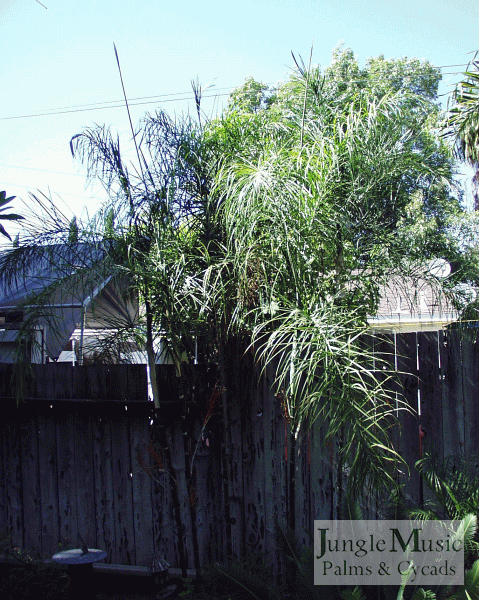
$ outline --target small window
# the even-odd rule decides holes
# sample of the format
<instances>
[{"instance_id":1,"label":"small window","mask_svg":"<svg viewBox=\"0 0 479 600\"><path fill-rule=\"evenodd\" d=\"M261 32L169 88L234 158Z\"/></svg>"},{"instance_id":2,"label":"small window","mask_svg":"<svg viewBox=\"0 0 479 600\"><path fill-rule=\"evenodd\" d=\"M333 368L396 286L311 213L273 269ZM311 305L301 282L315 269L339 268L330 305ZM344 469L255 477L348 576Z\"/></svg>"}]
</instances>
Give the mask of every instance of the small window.
<instances>
[{"instance_id":1,"label":"small window","mask_svg":"<svg viewBox=\"0 0 479 600\"><path fill-rule=\"evenodd\" d=\"M9 312L0 313L0 323L9 324L20 323L24 320L24 315L23 311L7 311Z\"/></svg>"}]
</instances>

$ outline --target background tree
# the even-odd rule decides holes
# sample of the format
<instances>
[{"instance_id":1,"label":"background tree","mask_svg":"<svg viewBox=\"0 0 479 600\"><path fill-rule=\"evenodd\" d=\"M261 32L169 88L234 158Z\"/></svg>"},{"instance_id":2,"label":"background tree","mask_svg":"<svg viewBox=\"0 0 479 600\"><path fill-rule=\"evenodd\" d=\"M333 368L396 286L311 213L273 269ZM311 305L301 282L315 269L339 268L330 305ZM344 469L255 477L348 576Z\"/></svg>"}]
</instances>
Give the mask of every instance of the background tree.
<instances>
[{"instance_id":1,"label":"background tree","mask_svg":"<svg viewBox=\"0 0 479 600\"><path fill-rule=\"evenodd\" d=\"M234 99L223 116L207 126L206 139L213 140L221 149L214 189L225 231L224 235L237 287L236 296L229 296L231 324L250 334L253 345L266 364L278 360L277 382L285 391L285 411L299 436L303 425L321 416L330 425L329 433L342 439L344 459L350 468L350 481L382 483L394 472L395 455L386 431L393 417L388 408L389 397L376 378L358 337L368 318L377 308L379 288L393 277L422 276L439 285L426 268L431 258L440 257L454 262L450 286L464 277L464 264L474 271L457 226L467 220L455 187L452 154L436 133L439 112L436 93L440 75L430 64L412 60L385 61L383 57L372 60L361 70L350 50L336 49L331 66L323 71L318 67L306 68L300 59L289 81L279 86L271 96L252 106L249 102L251 89L265 90L248 80L244 90L236 89Z\"/></svg>"},{"instance_id":2,"label":"background tree","mask_svg":"<svg viewBox=\"0 0 479 600\"><path fill-rule=\"evenodd\" d=\"M476 171L473 181L475 185L475 210L479 210L479 198L477 190L479 183L479 62L474 58L469 64L464 75L464 79L457 85L453 95L453 102L445 123L445 133L447 137L453 137L456 141L456 148L459 158L467 161Z\"/></svg>"}]
</instances>

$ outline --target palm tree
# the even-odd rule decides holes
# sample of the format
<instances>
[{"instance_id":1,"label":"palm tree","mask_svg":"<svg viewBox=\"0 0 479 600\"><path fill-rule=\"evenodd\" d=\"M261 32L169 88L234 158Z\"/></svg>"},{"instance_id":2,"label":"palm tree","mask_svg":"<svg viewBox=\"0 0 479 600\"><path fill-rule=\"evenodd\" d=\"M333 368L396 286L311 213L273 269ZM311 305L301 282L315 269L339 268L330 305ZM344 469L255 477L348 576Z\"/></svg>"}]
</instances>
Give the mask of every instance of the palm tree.
<instances>
[{"instance_id":1,"label":"palm tree","mask_svg":"<svg viewBox=\"0 0 479 600\"><path fill-rule=\"evenodd\" d=\"M353 90L344 103L329 104L319 73L315 69L310 78L305 68L264 108L241 111L238 103L205 131L223 149L214 189L223 221L231 274L236 281L236 294L229 297L229 331L248 331L252 347L264 365L275 364L277 386L283 393L285 417L291 420L295 439L318 417L329 425L329 436L341 440L342 455L351 487L368 482L372 485L393 485L398 461L389 436L397 408L404 407L388 390L388 371L375 372L373 358L360 342L367 318L377 307L379 285L393 274L407 275L408 269L417 268L412 251L398 242L397 227L413 192L423 186L428 189L451 176L450 162L437 160L438 144L427 126L427 117L433 109L430 101L405 90L376 97L369 89ZM420 248L415 248L417 260L424 259Z\"/></svg>"},{"instance_id":2,"label":"palm tree","mask_svg":"<svg viewBox=\"0 0 479 600\"><path fill-rule=\"evenodd\" d=\"M474 58L469 64L464 74L464 79L457 85L453 95L453 105L448 114L445 126L445 136L453 136L457 141L457 148L458 156L466 161L477 170L474 179L475 185L479 184L479 62ZM475 193L476 210L479 209L479 196Z\"/></svg>"},{"instance_id":3,"label":"palm tree","mask_svg":"<svg viewBox=\"0 0 479 600\"><path fill-rule=\"evenodd\" d=\"M6 192L1 190L0 195L0 220L18 221L24 219L24 217L15 213L3 214L3 212L9 208L7 205L16 197L14 196L6 198ZM10 240L12 239L1 223L0 224L0 233L6 237Z\"/></svg>"}]
</instances>

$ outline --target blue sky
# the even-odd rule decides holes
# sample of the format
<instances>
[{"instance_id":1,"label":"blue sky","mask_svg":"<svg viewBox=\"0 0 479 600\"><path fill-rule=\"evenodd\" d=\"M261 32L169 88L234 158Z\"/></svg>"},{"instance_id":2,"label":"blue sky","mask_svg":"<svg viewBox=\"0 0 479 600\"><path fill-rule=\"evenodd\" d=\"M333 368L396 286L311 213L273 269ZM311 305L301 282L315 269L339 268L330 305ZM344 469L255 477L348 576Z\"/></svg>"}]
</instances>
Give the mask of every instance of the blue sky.
<instances>
[{"instance_id":1,"label":"blue sky","mask_svg":"<svg viewBox=\"0 0 479 600\"><path fill-rule=\"evenodd\" d=\"M93 213L105 194L98 184L85 189L85 170L70 157L69 138L95 123L110 125L127 141L130 136L125 108L103 108L83 105L121 100L122 92L113 50L114 41L119 53L128 98L163 96L162 100L134 107L132 113L134 125L146 111L161 107L173 114L192 111L190 80L198 77L203 86L215 84L210 93L226 94L249 76L270 84L286 79L292 66L291 51L307 59L314 38L313 63L329 64L331 51L341 40L354 51L362 65L367 57L383 54L388 58L406 56L429 60L437 66L447 65L440 92L447 93L459 78L455 73L470 59L469 53L479 48L479 3L475 0L426 0L421 3L402 1L373 2L366 0L243 0L240 4L215 0L170 2L158 0L41 0L45 8L35 0L0 0L0 31L2 47L0 66L1 97L0 104L0 189L28 202L28 191L49 193L67 211ZM15 209L22 210L20 199L15 201ZM213 106L211 99L205 107L210 113ZM217 104L224 100L224 96L218 96Z\"/></svg>"}]
</instances>

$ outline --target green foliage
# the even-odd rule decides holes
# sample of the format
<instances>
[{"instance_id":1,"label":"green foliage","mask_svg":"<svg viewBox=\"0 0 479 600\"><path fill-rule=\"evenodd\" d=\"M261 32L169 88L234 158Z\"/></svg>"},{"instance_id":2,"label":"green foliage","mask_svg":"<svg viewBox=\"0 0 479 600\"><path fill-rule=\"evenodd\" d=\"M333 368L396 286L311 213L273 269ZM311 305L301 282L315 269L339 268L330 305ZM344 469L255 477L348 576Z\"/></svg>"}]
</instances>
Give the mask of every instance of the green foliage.
<instances>
[{"instance_id":1,"label":"green foliage","mask_svg":"<svg viewBox=\"0 0 479 600\"><path fill-rule=\"evenodd\" d=\"M280 590L273 585L270 567L266 563L263 556L254 554L242 560L232 560L227 564L215 564L206 569L204 575L204 585L210 597L214 597L218 600L280 600L283 596Z\"/></svg>"},{"instance_id":2,"label":"green foliage","mask_svg":"<svg viewBox=\"0 0 479 600\"><path fill-rule=\"evenodd\" d=\"M6 192L1 190L0 195L0 220L18 221L24 219L24 217L15 213L3 214L4 211L10 208L8 204L16 197L14 196L6 198ZM10 236L1 223L0 224L0 234L1 234L11 240Z\"/></svg>"},{"instance_id":3,"label":"green foliage","mask_svg":"<svg viewBox=\"0 0 479 600\"><path fill-rule=\"evenodd\" d=\"M430 590L425 590L422 588L418 588L414 593L411 599L412 600L434 600L436 599L436 595L434 591Z\"/></svg>"},{"instance_id":4,"label":"green foliage","mask_svg":"<svg viewBox=\"0 0 479 600\"><path fill-rule=\"evenodd\" d=\"M69 225L68 242L70 244L76 244L78 241L79 234L79 230L77 222L75 215L71 220Z\"/></svg>"},{"instance_id":5,"label":"green foliage","mask_svg":"<svg viewBox=\"0 0 479 600\"><path fill-rule=\"evenodd\" d=\"M267 95L269 90L268 86L262 83L256 82L252 77L248 77L242 86L232 91L229 98L227 111L239 111L240 112L255 113L268 107L270 100Z\"/></svg>"},{"instance_id":6,"label":"green foliage","mask_svg":"<svg viewBox=\"0 0 479 600\"><path fill-rule=\"evenodd\" d=\"M284 391L287 416L293 420L295 431L320 416L328 421L330 436L343 435L345 464L351 469L351 480L389 481L399 459L390 446L388 432L394 418L385 380L378 378L368 364L367 352L359 346L358 334L378 305L380 285L395 277L404 278L413 273L429 278L423 267L433 257L447 258L455 266L450 285L464 276L466 262L471 276L475 268L473 259L464 253L463 240L455 234L465 215L457 199L451 194L453 177L452 156L435 131L438 115L436 96L439 72L428 63L405 59L386 61L383 56L372 60L361 70L351 50L336 49L330 68L306 67L301 60L289 81L278 86L268 105L256 111L240 105L209 124L205 133L208 142L219 147L220 165L213 188L225 229L225 240L236 283L237 298L230 297L231 330L249 331L253 345L264 364L277 361L277 385ZM243 93L261 88L250 80Z\"/></svg>"},{"instance_id":7,"label":"green foliage","mask_svg":"<svg viewBox=\"0 0 479 600\"><path fill-rule=\"evenodd\" d=\"M464 79L456 86L453 99L453 104L449 112L446 124L446 135L453 135L457 137L459 144L459 148L463 157L473 165L477 166L479 161L479 61L474 60L469 63L468 68L464 74Z\"/></svg>"},{"instance_id":8,"label":"green foliage","mask_svg":"<svg viewBox=\"0 0 479 600\"><path fill-rule=\"evenodd\" d=\"M476 59L477 54L469 64L464 74L463 80L456 86L453 96L452 106L443 122L443 132L446 138L453 138L458 157L466 161L475 168L476 172L473 181L475 188L475 209L479 209L479 196L478 192L479 180L479 63Z\"/></svg>"},{"instance_id":9,"label":"green foliage","mask_svg":"<svg viewBox=\"0 0 479 600\"><path fill-rule=\"evenodd\" d=\"M348 589L344 590L340 593L340 596L341 600L366 600L366 598L360 588L356 587L352 590Z\"/></svg>"},{"instance_id":10,"label":"green foliage","mask_svg":"<svg viewBox=\"0 0 479 600\"><path fill-rule=\"evenodd\" d=\"M424 514L433 519L464 519L468 514L479 515L479 480L473 463L460 456L450 456L440 462L434 455L427 455L416 463L416 467L434 498L426 502Z\"/></svg>"}]
</instances>

